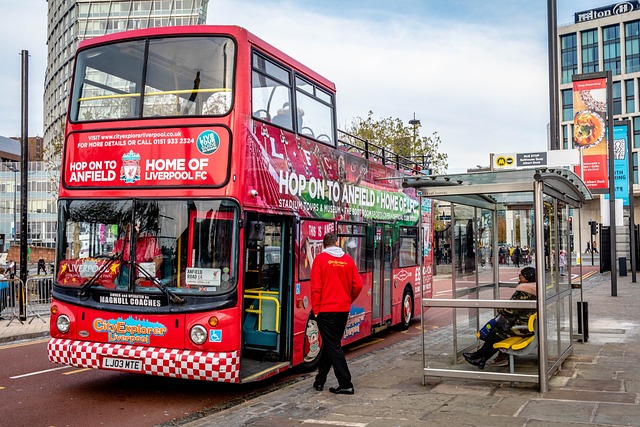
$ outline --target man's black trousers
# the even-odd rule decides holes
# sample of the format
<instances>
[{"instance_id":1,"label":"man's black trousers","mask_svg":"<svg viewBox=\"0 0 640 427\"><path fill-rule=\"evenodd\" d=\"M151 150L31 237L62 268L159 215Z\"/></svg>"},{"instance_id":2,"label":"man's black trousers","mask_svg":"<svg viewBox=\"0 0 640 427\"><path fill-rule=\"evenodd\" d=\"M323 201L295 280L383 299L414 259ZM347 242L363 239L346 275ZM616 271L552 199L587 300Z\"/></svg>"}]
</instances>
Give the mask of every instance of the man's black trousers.
<instances>
[{"instance_id":1,"label":"man's black trousers","mask_svg":"<svg viewBox=\"0 0 640 427\"><path fill-rule=\"evenodd\" d=\"M333 367L335 375L338 381L339 388L352 388L351 376L347 364L341 345L341 340L343 336L348 317L348 312L323 312L317 314L316 318L322 341L322 351L319 362L318 373L316 376L315 383L324 385L331 367Z\"/></svg>"}]
</instances>

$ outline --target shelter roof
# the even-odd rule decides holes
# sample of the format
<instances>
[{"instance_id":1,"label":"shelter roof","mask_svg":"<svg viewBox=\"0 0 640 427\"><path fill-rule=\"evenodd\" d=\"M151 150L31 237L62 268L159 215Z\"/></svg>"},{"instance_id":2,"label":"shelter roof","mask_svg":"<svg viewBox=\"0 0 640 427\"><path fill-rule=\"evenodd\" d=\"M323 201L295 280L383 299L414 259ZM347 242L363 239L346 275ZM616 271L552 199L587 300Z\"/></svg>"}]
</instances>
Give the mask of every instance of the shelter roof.
<instances>
[{"instance_id":1,"label":"shelter roof","mask_svg":"<svg viewBox=\"0 0 640 427\"><path fill-rule=\"evenodd\" d=\"M568 169L560 168L539 168L502 171L470 172L461 174L441 175L429 175L408 177L403 180L403 186L415 188L425 197L489 209L496 209L504 207L529 206L533 204L533 193L536 182L543 182L544 192L574 207L581 207L587 200L592 200L593 196L580 177Z\"/></svg>"}]
</instances>

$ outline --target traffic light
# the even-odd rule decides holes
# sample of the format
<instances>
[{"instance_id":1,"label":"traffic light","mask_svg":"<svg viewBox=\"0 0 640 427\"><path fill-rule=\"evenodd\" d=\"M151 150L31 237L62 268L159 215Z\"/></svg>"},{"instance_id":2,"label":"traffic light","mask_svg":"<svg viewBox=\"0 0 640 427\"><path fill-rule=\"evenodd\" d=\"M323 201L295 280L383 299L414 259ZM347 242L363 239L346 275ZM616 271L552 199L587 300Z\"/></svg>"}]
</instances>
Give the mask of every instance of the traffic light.
<instances>
[{"instance_id":1,"label":"traffic light","mask_svg":"<svg viewBox=\"0 0 640 427\"><path fill-rule=\"evenodd\" d=\"M597 233L597 222L595 221L591 221L589 222L591 229L591 235L596 235Z\"/></svg>"},{"instance_id":2,"label":"traffic light","mask_svg":"<svg viewBox=\"0 0 640 427\"><path fill-rule=\"evenodd\" d=\"M573 231L572 226L572 217L569 217L568 220L568 225L570 233L571 235Z\"/></svg>"}]
</instances>

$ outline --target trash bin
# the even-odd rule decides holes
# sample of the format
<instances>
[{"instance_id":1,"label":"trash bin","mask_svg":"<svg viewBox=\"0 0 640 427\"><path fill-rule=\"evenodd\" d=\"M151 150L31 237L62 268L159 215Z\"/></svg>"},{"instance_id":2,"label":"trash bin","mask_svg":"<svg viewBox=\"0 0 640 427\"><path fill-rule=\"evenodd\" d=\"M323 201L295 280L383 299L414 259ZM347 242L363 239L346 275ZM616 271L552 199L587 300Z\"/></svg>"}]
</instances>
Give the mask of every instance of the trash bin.
<instances>
[{"instance_id":1,"label":"trash bin","mask_svg":"<svg viewBox=\"0 0 640 427\"><path fill-rule=\"evenodd\" d=\"M619 273L619 276L627 276L627 268L626 257L619 257L619 265L618 269Z\"/></svg>"}]
</instances>

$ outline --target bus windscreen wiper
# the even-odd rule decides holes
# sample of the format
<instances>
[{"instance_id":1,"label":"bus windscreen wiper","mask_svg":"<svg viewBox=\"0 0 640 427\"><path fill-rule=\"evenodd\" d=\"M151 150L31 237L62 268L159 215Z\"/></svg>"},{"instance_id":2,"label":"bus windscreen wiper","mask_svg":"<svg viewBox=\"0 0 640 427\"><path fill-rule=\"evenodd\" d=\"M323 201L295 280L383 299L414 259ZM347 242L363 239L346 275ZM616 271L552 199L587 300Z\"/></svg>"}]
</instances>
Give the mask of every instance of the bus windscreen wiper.
<instances>
[{"instance_id":1,"label":"bus windscreen wiper","mask_svg":"<svg viewBox=\"0 0 640 427\"><path fill-rule=\"evenodd\" d=\"M79 292L79 297L85 297L90 288L95 284L100 276L107 271L114 262L114 261L119 260L122 262L121 258L122 256L122 252L116 253L110 256L100 256L95 258L102 259L107 259L108 261L103 264L94 274L91 278L82 285Z\"/></svg>"},{"instance_id":2,"label":"bus windscreen wiper","mask_svg":"<svg viewBox=\"0 0 640 427\"><path fill-rule=\"evenodd\" d=\"M177 304L183 304L187 301L185 299L177 295L168 289L169 288L158 279L150 274L150 273L137 263L133 262L134 263L130 263L130 271L139 271L146 280L150 281L153 285L164 293L169 299L172 303Z\"/></svg>"}]
</instances>

